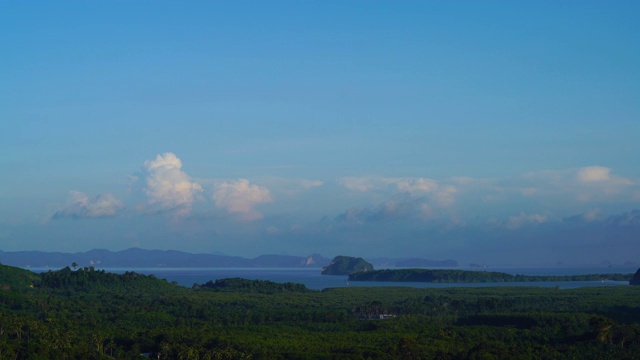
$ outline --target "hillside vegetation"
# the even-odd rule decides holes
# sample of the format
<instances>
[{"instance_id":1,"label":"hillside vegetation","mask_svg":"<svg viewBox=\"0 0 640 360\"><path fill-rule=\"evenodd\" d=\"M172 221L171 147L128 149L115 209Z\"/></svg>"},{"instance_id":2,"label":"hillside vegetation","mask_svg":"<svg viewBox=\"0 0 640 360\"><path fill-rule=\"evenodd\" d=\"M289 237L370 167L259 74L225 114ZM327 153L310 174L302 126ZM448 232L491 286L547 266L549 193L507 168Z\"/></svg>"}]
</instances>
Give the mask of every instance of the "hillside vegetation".
<instances>
[{"instance_id":1,"label":"hillside vegetation","mask_svg":"<svg viewBox=\"0 0 640 360\"><path fill-rule=\"evenodd\" d=\"M186 359L492 359L636 359L640 351L640 288L631 286L602 287L561 290L546 288L465 288L425 289L394 287L364 287L328 289L323 291L304 291L303 287L242 279L229 279L194 289L174 285L164 280L131 272L119 275L87 268L76 270L66 268L39 275L8 267L0 267L0 278L14 285L0 291L0 359L135 359L139 358Z\"/></svg>"},{"instance_id":2,"label":"hillside vegetation","mask_svg":"<svg viewBox=\"0 0 640 360\"><path fill-rule=\"evenodd\" d=\"M30 271L0 264L0 289L5 290L13 289L24 290L40 283L40 276Z\"/></svg>"},{"instance_id":3,"label":"hillside vegetation","mask_svg":"<svg viewBox=\"0 0 640 360\"><path fill-rule=\"evenodd\" d=\"M290 282L286 283L278 283L266 280L251 280L240 278L228 278L226 279L219 279L214 282L210 281L204 284L194 284L192 288L195 289L208 290L222 292L252 293L271 294L289 292L309 292L313 290L307 289L305 285Z\"/></svg>"}]
</instances>

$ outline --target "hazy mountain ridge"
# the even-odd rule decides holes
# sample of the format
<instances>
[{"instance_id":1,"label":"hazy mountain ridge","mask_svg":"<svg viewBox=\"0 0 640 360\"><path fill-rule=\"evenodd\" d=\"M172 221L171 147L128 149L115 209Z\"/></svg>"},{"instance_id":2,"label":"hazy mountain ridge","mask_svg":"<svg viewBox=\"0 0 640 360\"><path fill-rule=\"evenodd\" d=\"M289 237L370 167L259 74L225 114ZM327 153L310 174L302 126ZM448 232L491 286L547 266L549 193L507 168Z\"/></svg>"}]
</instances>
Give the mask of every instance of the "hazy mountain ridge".
<instances>
[{"instance_id":1,"label":"hazy mountain ridge","mask_svg":"<svg viewBox=\"0 0 640 360\"><path fill-rule=\"evenodd\" d=\"M218 268L284 267L293 268L320 268L329 263L330 259L317 254L306 256L272 255L262 255L252 259L242 257L199 253L195 254L174 250L149 250L137 248L132 248L121 251L113 251L101 249L96 249L85 252L71 253L31 251L7 252L0 251L0 263L20 267L45 267L58 268L68 266L75 262L80 267L94 266L100 268L109 268L122 267L133 268L156 267L172 267L195 268L199 267Z\"/></svg>"},{"instance_id":2,"label":"hazy mountain ridge","mask_svg":"<svg viewBox=\"0 0 640 360\"><path fill-rule=\"evenodd\" d=\"M80 267L115 268L119 267L130 268L159 268L168 267L193 268L321 268L330 264L332 260L319 254L304 256L265 254L252 258L214 254L191 253L175 250L151 250L135 248L117 251L103 249L95 249L85 252L70 253L56 252L32 251L5 252L0 249L0 264L22 267L43 267L58 268L69 266L75 262ZM454 260L437 261L420 258L374 258L369 261L379 268L408 266L419 267L454 267L458 265ZM406 264L409 259L410 264Z\"/></svg>"}]
</instances>

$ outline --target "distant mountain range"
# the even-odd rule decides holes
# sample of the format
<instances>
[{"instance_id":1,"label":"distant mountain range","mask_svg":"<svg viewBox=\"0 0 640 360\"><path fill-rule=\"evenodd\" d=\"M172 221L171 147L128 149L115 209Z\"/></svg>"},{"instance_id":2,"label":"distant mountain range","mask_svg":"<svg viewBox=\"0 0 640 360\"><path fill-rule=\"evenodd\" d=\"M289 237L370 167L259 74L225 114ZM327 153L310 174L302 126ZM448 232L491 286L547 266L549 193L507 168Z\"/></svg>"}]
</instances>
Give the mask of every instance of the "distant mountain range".
<instances>
[{"instance_id":1,"label":"distant mountain range","mask_svg":"<svg viewBox=\"0 0 640 360\"><path fill-rule=\"evenodd\" d=\"M262 255L251 259L243 257L201 253L197 254L171 250L149 250L137 248L132 248L121 251L112 251L100 249L74 253L28 251L8 252L0 251L0 264L21 267L35 267L39 268L48 267L55 269L70 266L75 262L79 267L114 268L160 268L164 267L189 268L319 268L331 264L331 259L315 254L307 256L273 255ZM437 261L418 258L410 259L377 258L369 260L378 268L395 267L444 267L457 266L456 262L452 260Z\"/></svg>"},{"instance_id":2,"label":"distant mountain range","mask_svg":"<svg viewBox=\"0 0 640 360\"><path fill-rule=\"evenodd\" d=\"M34 251L4 252L0 251L0 263L20 267L45 267L58 268L69 266L75 262L80 267L115 268L119 267L130 268L148 268L169 267L194 268L198 267L213 268L252 268L256 267L275 268L320 268L328 264L332 260L317 254L304 257L300 256L274 255L264 255L251 259L241 257L210 254L196 254L172 250L148 250L136 248L131 248L126 250L111 252L113 251L99 249L75 253L47 252Z\"/></svg>"}]
</instances>

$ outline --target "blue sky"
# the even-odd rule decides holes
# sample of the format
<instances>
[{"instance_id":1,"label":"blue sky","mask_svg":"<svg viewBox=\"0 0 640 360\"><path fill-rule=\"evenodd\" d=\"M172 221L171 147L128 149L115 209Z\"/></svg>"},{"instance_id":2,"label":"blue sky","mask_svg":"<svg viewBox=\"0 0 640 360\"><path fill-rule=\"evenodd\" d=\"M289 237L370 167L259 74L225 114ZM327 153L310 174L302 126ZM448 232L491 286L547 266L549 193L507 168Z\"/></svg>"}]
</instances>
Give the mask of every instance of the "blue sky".
<instances>
[{"instance_id":1,"label":"blue sky","mask_svg":"<svg viewBox=\"0 0 640 360\"><path fill-rule=\"evenodd\" d=\"M134 247L255 256L263 253L377 256L414 256L503 264L556 263L640 262L640 75L640 6L637 2L465 1L385 1L165 2L161 1L29 2L0 3L0 250L85 251L96 247L117 250Z\"/></svg>"}]
</instances>

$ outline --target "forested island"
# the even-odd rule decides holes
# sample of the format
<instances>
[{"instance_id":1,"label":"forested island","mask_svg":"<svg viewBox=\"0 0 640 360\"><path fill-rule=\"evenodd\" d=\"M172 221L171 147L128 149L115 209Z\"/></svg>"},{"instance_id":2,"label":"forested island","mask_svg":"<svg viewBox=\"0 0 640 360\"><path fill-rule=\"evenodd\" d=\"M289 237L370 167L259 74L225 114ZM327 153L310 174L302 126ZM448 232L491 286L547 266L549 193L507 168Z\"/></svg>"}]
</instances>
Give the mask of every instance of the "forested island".
<instances>
[{"instance_id":1,"label":"forested island","mask_svg":"<svg viewBox=\"0 0 640 360\"><path fill-rule=\"evenodd\" d=\"M336 256L331 262L330 264L326 266L321 269L321 274L326 275L346 275L359 272L364 272L373 271L374 269L373 265L362 258L359 258L347 256Z\"/></svg>"},{"instance_id":2,"label":"forested island","mask_svg":"<svg viewBox=\"0 0 640 360\"><path fill-rule=\"evenodd\" d=\"M428 269L384 269L380 270L353 273L347 278L351 281L410 282L451 283L473 283L496 282L546 282L569 281L630 281L634 274L600 274L547 276L535 275L515 275L499 272L454 270Z\"/></svg>"},{"instance_id":3,"label":"forested island","mask_svg":"<svg viewBox=\"0 0 640 360\"><path fill-rule=\"evenodd\" d=\"M199 284L189 289L152 276L129 272L119 275L87 267L73 269L69 267L40 274L0 264L0 359L386 359L636 359L640 351L640 286L597 287L562 290L536 287L464 288L346 287L314 291L299 285L233 278Z\"/></svg>"}]
</instances>

